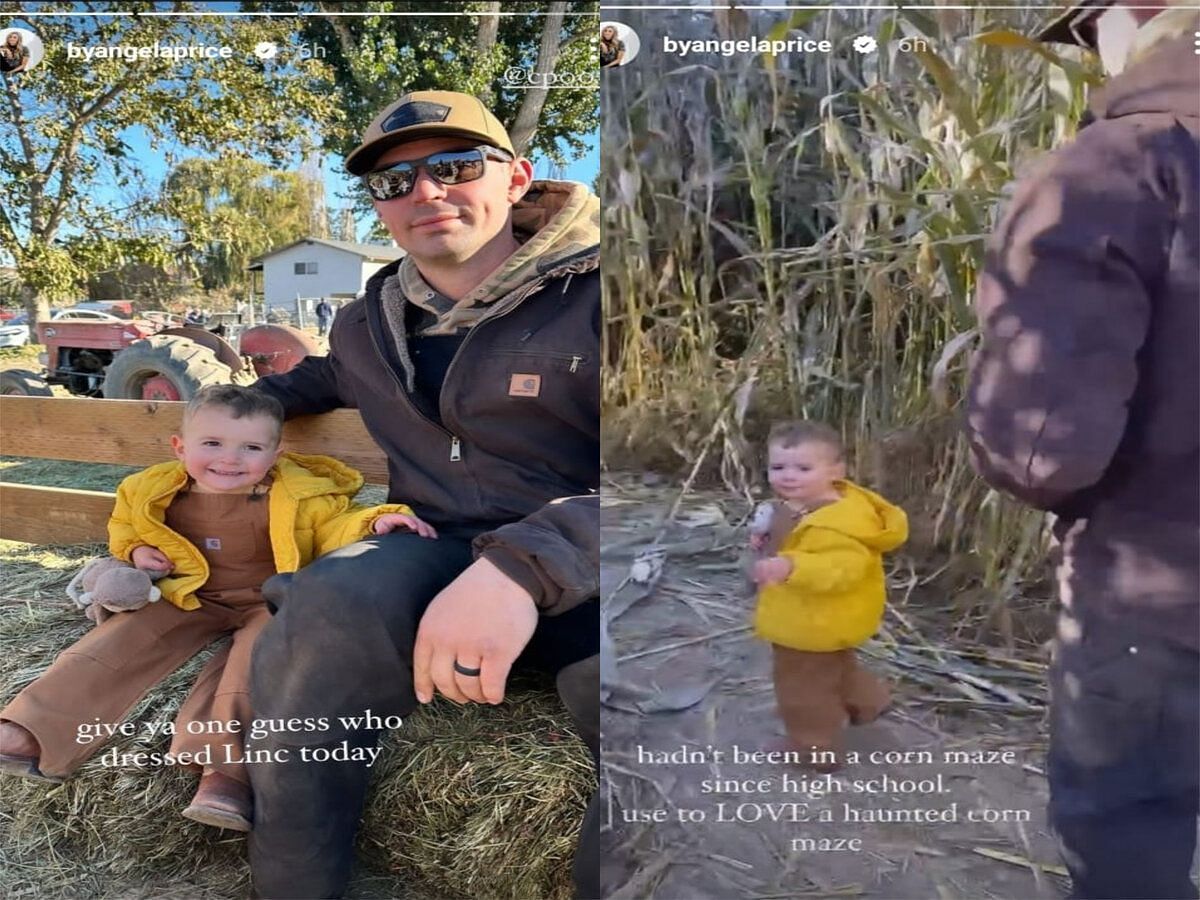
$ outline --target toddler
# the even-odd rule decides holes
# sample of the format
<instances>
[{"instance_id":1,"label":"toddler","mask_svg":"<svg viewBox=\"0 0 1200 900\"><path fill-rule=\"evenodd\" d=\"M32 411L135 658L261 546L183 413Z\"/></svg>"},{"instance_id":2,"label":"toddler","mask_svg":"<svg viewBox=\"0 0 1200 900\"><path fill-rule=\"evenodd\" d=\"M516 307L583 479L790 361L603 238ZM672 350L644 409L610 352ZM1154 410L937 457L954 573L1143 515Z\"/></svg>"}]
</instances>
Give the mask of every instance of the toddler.
<instances>
[{"instance_id":1,"label":"toddler","mask_svg":"<svg viewBox=\"0 0 1200 900\"><path fill-rule=\"evenodd\" d=\"M251 721L249 690L250 656L255 639L271 618L260 591L264 581L275 573L295 571L318 556L368 536L403 528L432 539L436 532L403 504L364 508L351 502L364 481L358 473L330 457L281 452L283 409L276 399L248 388L214 384L199 391L184 410L181 432L170 439L177 460L155 465L122 481L108 529L110 553L156 576L164 599L133 611L114 614L61 654L44 674L17 695L0 713L0 771L60 783L100 747L100 741L79 742L80 726L121 721L152 686L217 637L232 632L232 642L205 665L176 718L174 736L165 761L201 771L199 788L183 815L208 825L248 831L253 819L252 797L242 758L243 733ZM231 728L192 727L192 723L234 723Z\"/></svg>"},{"instance_id":2,"label":"toddler","mask_svg":"<svg viewBox=\"0 0 1200 900\"><path fill-rule=\"evenodd\" d=\"M792 422L773 426L768 439L768 479L776 498L768 515L756 514L750 543L757 556L751 576L760 589L755 619L756 634L773 644L773 672L778 705L787 731L789 748L802 752L815 768L831 770L838 768L841 735L846 725L872 721L887 707L890 697L887 686L858 664L854 650L877 630L884 609L885 585L881 554L899 547L908 537L905 513L876 494L847 480L841 438L834 429L815 422Z\"/></svg>"}]
</instances>

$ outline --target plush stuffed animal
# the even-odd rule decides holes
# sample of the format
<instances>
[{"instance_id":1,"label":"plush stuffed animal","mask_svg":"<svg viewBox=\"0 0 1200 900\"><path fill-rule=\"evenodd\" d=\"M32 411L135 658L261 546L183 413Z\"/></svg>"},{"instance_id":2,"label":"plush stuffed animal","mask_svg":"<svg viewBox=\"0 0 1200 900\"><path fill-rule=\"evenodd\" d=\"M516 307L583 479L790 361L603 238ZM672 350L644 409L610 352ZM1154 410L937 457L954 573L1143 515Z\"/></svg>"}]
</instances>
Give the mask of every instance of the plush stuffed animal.
<instances>
[{"instance_id":1,"label":"plush stuffed animal","mask_svg":"<svg viewBox=\"0 0 1200 900\"><path fill-rule=\"evenodd\" d=\"M67 593L78 606L86 610L86 615L98 625L113 613L136 610L161 598L161 591L152 584L151 577L145 572L132 567L118 559L107 557L91 561L74 577L67 587Z\"/></svg>"},{"instance_id":2,"label":"plush stuffed animal","mask_svg":"<svg viewBox=\"0 0 1200 900\"><path fill-rule=\"evenodd\" d=\"M759 503L755 508L750 521L751 548L757 556L761 556L769 540L773 518L774 506L770 501Z\"/></svg>"}]
</instances>

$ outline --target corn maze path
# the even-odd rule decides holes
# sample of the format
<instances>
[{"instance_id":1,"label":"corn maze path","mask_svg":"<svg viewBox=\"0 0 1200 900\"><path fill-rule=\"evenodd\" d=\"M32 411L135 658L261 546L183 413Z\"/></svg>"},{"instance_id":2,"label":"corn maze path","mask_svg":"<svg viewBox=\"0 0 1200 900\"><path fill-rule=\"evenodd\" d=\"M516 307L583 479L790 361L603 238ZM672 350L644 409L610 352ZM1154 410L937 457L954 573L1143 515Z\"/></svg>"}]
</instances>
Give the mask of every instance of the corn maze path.
<instances>
[{"instance_id":1,"label":"corn maze path","mask_svg":"<svg viewBox=\"0 0 1200 900\"><path fill-rule=\"evenodd\" d=\"M843 786L816 797L794 789L807 773L797 766L730 763L731 747L759 751L784 734L775 711L768 647L747 630L754 601L743 574L744 502L723 492L689 494L671 523L662 525L679 491L615 475L603 488L601 590L609 639L602 715L606 802L602 888L609 900L796 897L953 898L1025 900L1066 896L1068 882L1045 819L1044 734L1044 678L1030 671L1014 670L1013 688L998 682L952 689L972 676L953 645L919 648L927 657L912 656L904 641L873 644L866 662L893 685L894 706L876 723L851 729L849 746L863 757L832 777ZM888 810L921 808L945 811L954 804L956 822L847 822L844 806ZM645 753L711 747L727 753L721 764L648 762ZM945 793L851 792L854 779L879 788L885 775L898 782L925 782ZM703 780L741 780L750 791L704 791ZM981 752L979 764L944 761L946 751ZM967 821L968 812L987 817L986 809L1011 821ZM680 821L680 810L704 810L705 821ZM968 673L956 679L937 676L939 665ZM760 792L746 781L768 780L768 792ZM825 839L819 850L792 841ZM926 669L911 661L922 657L938 661ZM790 792L781 791L784 771L793 779ZM808 815L809 822L787 821L791 815ZM625 821L656 815L666 821ZM861 841L860 850L847 849L851 838ZM871 753L891 753L874 764ZM835 821L820 823L822 809Z\"/></svg>"}]
</instances>

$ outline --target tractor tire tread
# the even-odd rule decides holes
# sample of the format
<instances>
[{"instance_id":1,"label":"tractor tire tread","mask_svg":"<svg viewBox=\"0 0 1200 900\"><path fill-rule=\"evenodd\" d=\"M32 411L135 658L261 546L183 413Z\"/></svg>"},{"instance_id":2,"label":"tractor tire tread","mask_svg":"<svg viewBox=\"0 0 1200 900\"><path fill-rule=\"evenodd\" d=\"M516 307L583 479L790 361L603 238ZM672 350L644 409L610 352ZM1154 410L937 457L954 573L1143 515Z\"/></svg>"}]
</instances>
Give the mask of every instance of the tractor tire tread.
<instances>
[{"instance_id":1,"label":"tractor tire tread","mask_svg":"<svg viewBox=\"0 0 1200 900\"><path fill-rule=\"evenodd\" d=\"M166 376L178 388L182 400L187 400L201 387L209 384L228 383L232 380L229 367L220 362L212 351L184 338L171 335L152 335L118 352L107 369L103 389L104 396L109 399L141 399L139 376L154 374Z\"/></svg>"}]
</instances>

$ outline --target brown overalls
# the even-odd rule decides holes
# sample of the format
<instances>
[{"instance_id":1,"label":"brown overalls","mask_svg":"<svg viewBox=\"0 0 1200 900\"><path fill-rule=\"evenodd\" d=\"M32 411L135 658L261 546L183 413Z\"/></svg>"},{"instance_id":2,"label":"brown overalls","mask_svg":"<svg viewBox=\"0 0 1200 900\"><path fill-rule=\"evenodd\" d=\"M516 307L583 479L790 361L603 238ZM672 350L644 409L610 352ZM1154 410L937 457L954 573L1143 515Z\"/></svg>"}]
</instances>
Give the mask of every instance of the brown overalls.
<instances>
[{"instance_id":1,"label":"brown overalls","mask_svg":"<svg viewBox=\"0 0 1200 900\"><path fill-rule=\"evenodd\" d=\"M263 581L275 573L266 495L196 493L181 490L166 511L165 524L197 547L209 563L211 577L197 593L202 607L186 612L163 599L134 611L114 614L61 654L44 674L22 691L0 714L0 719L20 724L36 737L41 748L39 768L45 775L68 776L104 744L102 737L83 745L76 741L79 725L121 722L150 688L215 639L232 631L232 641L205 665L177 715L170 753L197 752L209 746L213 769L248 784L243 764L224 761L241 759L244 734L221 732L188 734L188 722L237 721L247 730L252 716L249 701L250 655L255 639L271 617L260 595Z\"/></svg>"},{"instance_id":2,"label":"brown overalls","mask_svg":"<svg viewBox=\"0 0 1200 900\"><path fill-rule=\"evenodd\" d=\"M801 651L773 643L773 675L778 707L790 742L803 751L839 751L845 724L861 724L873 721L890 703L890 691L885 683L859 665L854 648L825 652ZM761 558L768 558L777 554L785 539L799 523L803 515L781 501L774 505L769 534Z\"/></svg>"}]
</instances>

